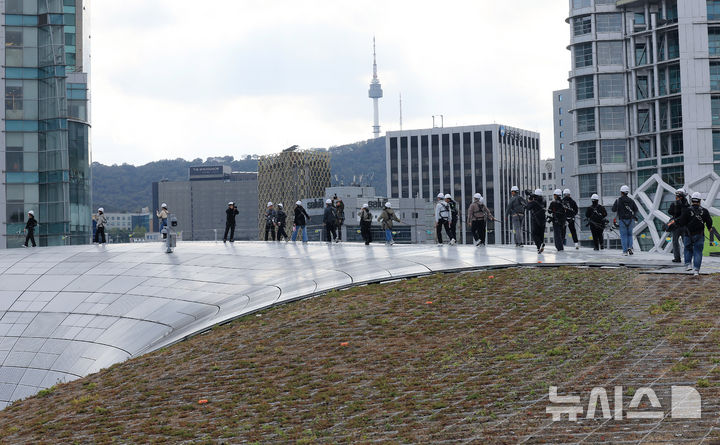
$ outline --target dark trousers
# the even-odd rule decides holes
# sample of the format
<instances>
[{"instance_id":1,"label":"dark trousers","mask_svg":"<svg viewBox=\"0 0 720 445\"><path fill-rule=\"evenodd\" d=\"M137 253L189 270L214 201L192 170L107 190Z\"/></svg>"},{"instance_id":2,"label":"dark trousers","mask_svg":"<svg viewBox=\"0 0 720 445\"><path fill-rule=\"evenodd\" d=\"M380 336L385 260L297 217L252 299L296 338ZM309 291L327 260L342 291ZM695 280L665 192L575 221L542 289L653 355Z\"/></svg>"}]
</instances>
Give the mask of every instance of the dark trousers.
<instances>
[{"instance_id":1,"label":"dark trousers","mask_svg":"<svg viewBox=\"0 0 720 445\"><path fill-rule=\"evenodd\" d=\"M97 243L106 243L105 231L104 227L98 227L95 234L94 242Z\"/></svg>"},{"instance_id":2,"label":"dark trousers","mask_svg":"<svg viewBox=\"0 0 720 445\"><path fill-rule=\"evenodd\" d=\"M325 223L325 228L326 240L327 242L331 242L335 239L337 238L336 229L336 227L334 223Z\"/></svg>"},{"instance_id":3,"label":"dark trousers","mask_svg":"<svg viewBox=\"0 0 720 445\"><path fill-rule=\"evenodd\" d=\"M34 236L34 229L27 229L27 232L24 245L27 247L29 242L31 242L33 247L36 247L36 242Z\"/></svg>"},{"instance_id":4,"label":"dark trousers","mask_svg":"<svg viewBox=\"0 0 720 445\"><path fill-rule=\"evenodd\" d=\"M365 242L366 245L369 245L372 241L371 221L361 221L360 225L361 229L361 233L362 237Z\"/></svg>"},{"instance_id":5,"label":"dark trousers","mask_svg":"<svg viewBox=\"0 0 720 445\"><path fill-rule=\"evenodd\" d=\"M553 221L553 227L554 241L557 251L563 251L564 249L563 244L565 232L565 225L562 221L558 222Z\"/></svg>"},{"instance_id":6,"label":"dark trousers","mask_svg":"<svg viewBox=\"0 0 720 445\"><path fill-rule=\"evenodd\" d=\"M602 227L596 227L591 224L590 227L593 240L594 247L596 250L605 248L604 247L603 243L604 241L603 237L604 231Z\"/></svg>"},{"instance_id":7,"label":"dark trousers","mask_svg":"<svg viewBox=\"0 0 720 445\"><path fill-rule=\"evenodd\" d=\"M274 225L270 224L266 224L265 231L265 241L269 241L269 234L271 234L273 242L274 240L275 242L275 229Z\"/></svg>"},{"instance_id":8,"label":"dark trousers","mask_svg":"<svg viewBox=\"0 0 720 445\"><path fill-rule=\"evenodd\" d=\"M446 233L451 240L452 238L452 233L449 225L449 221L445 219L442 219L438 221L436 229L437 242L442 245L443 241L442 236L442 231L444 227Z\"/></svg>"},{"instance_id":9,"label":"dark trousers","mask_svg":"<svg viewBox=\"0 0 720 445\"><path fill-rule=\"evenodd\" d=\"M341 227L342 229L343 222L338 222L335 227L338 240L342 240L342 232Z\"/></svg>"},{"instance_id":10,"label":"dark trousers","mask_svg":"<svg viewBox=\"0 0 720 445\"><path fill-rule=\"evenodd\" d=\"M678 228L672 231L672 247L674 259L678 262L681 260L681 254L682 250L681 250L679 241L682 239L685 232L684 228Z\"/></svg>"},{"instance_id":11,"label":"dark trousers","mask_svg":"<svg viewBox=\"0 0 720 445\"><path fill-rule=\"evenodd\" d=\"M574 243L578 243L578 239L576 227L575 223L575 219L574 218L572 219L568 219L567 222L567 228L569 229L573 242ZM566 237L564 235L563 240L564 241Z\"/></svg>"},{"instance_id":12,"label":"dark trousers","mask_svg":"<svg viewBox=\"0 0 720 445\"><path fill-rule=\"evenodd\" d=\"M458 220L457 219L453 219L450 223L450 233L449 235L451 239L457 240L457 224Z\"/></svg>"},{"instance_id":13,"label":"dark trousers","mask_svg":"<svg viewBox=\"0 0 720 445\"><path fill-rule=\"evenodd\" d=\"M471 222L471 229L473 238L475 241L480 240L480 244L485 244L486 240L486 220L476 220Z\"/></svg>"},{"instance_id":14,"label":"dark trousers","mask_svg":"<svg viewBox=\"0 0 720 445\"><path fill-rule=\"evenodd\" d=\"M531 229L531 233L533 241L539 250L544 241L545 225L532 224Z\"/></svg>"},{"instance_id":15,"label":"dark trousers","mask_svg":"<svg viewBox=\"0 0 720 445\"><path fill-rule=\"evenodd\" d=\"M286 232L285 229L285 224L280 224L279 226L278 224L277 236L277 240L280 241L284 238L289 240L289 237Z\"/></svg>"},{"instance_id":16,"label":"dark trousers","mask_svg":"<svg viewBox=\"0 0 720 445\"><path fill-rule=\"evenodd\" d=\"M230 242L234 241L234 234L236 225L234 224L226 223L226 225L223 238L224 241L228 239L228 232L230 232Z\"/></svg>"}]
</instances>

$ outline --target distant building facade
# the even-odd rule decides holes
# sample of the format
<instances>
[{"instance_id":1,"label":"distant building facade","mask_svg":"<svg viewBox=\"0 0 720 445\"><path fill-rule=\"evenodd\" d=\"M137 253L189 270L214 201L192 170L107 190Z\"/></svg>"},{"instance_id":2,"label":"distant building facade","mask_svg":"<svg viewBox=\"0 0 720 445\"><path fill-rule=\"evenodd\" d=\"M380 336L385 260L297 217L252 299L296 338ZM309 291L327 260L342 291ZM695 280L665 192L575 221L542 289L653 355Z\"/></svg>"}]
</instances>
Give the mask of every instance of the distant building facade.
<instances>
[{"instance_id":1,"label":"distant building facade","mask_svg":"<svg viewBox=\"0 0 720 445\"><path fill-rule=\"evenodd\" d=\"M169 211L177 217L178 221L177 231L182 232L182 239L196 241L222 239L225 227L227 203L231 201L236 204L240 212L236 219L235 240L249 240L256 239L257 231L258 186L257 172L231 172L228 166L203 166L201 167L190 167L188 181L162 182L153 183L153 207L151 211L155 220L155 227L160 227L154 212L164 203L168 204Z\"/></svg>"},{"instance_id":2,"label":"distant building facade","mask_svg":"<svg viewBox=\"0 0 720 445\"><path fill-rule=\"evenodd\" d=\"M288 213L293 208L296 201L309 197L323 196L326 188L330 186L330 153L318 150L314 151L300 150L293 147L277 154L261 157L258 162L258 171L257 175L258 187L258 198L256 219L255 223L256 231L254 239L264 239L265 227L264 215L268 201L274 204L282 203Z\"/></svg>"},{"instance_id":3,"label":"distant building facade","mask_svg":"<svg viewBox=\"0 0 720 445\"><path fill-rule=\"evenodd\" d=\"M488 225L488 244L499 244L512 243L511 225L505 213L512 186L518 186L522 190L534 189L540 185L540 138L538 133L494 124L470 126L387 132L386 139L387 187L391 198L417 198L434 202L438 193L451 194L460 205L462 223L458 225L459 243L472 243L472 236L464 221L465 215L475 193L480 193L499 222Z\"/></svg>"}]
</instances>

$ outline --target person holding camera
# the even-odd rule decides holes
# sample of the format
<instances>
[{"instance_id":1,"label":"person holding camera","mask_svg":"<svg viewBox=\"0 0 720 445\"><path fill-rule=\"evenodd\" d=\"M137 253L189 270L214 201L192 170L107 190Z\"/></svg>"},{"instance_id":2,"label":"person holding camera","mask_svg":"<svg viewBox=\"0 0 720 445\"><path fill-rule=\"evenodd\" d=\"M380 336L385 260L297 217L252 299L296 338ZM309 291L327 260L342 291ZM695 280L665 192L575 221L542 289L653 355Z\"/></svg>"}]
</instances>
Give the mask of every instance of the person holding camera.
<instances>
[{"instance_id":1,"label":"person holding camera","mask_svg":"<svg viewBox=\"0 0 720 445\"><path fill-rule=\"evenodd\" d=\"M268 241L271 234L273 242L275 239L276 212L272 202L268 202L266 208L265 215L264 213L265 221L265 235L264 240Z\"/></svg>"},{"instance_id":2,"label":"person holding camera","mask_svg":"<svg viewBox=\"0 0 720 445\"><path fill-rule=\"evenodd\" d=\"M395 213L390 202L385 202L383 210L381 214L378 218L378 222L380 222L385 233L386 245L394 245L395 243L392 234L393 225L393 221L398 222L402 222Z\"/></svg>"},{"instance_id":3,"label":"person holding camera","mask_svg":"<svg viewBox=\"0 0 720 445\"><path fill-rule=\"evenodd\" d=\"M683 240L684 246L684 258L687 271L692 271L694 265L694 275L698 275L702 264L703 252L705 241L705 226L712 234L713 230L713 222L707 209L701 207L701 194L698 192L694 192L691 198L691 206L684 209L678 223L686 229Z\"/></svg>"},{"instance_id":4,"label":"person holding camera","mask_svg":"<svg viewBox=\"0 0 720 445\"><path fill-rule=\"evenodd\" d=\"M637 218L638 208L634 200L629 197L630 188L626 185L623 185L620 190L621 196L617 198L612 207L612 211L616 212L620 233L623 256L633 255L633 231Z\"/></svg>"},{"instance_id":5,"label":"person holding camera","mask_svg":"<svg viewBox=\"0 0 720 445\"><path fill-rule=\"evenodd\" d=\"M229 240L232 244L234 241L234 234L236 226L236 217L240 212L232 201L228 203L228 207L226 210L226 225L223 237L223 241L224 243L228 241L228 233L231 235Z\"/></svg>"},{"instance_id":6,"label":"person holding camera","mask_svg":"<svg viewBox=\"0 0 720 445\"><path fill-rule=\"evenodd\" d=\"M336 214L337 215L336 226L338 241L342 241L342 226L344 225L345 217L345 211L344 213L345 206L341 198L338 198L335 194L334 198Z\"/></svg>"},{"instance_id":7,"label":"person holding camera","mask_svg":"<svg viewBox=\"0 0 720 445\"><path fill-rule=\"evenodd\" d=\"M527 202L519 193L519 188L516 186L511 186L511 198L508 203L506 213L510 221L514 237L516 247L522 247L524 243L523 231L523 227L526 205L527 207Z\"/></svg>"},{"instance_id":8,"label":"person holding camera","mask_svg":"<svg viewBox=\"0 0 720 445\"><path fill-rule=\"evenodd\" d=\"M599 195L593 194L591 197L591 206L587 208L585 215L588 221L588 226L590 227L595 251L604 249L603 236L605 228L608 223L606 210L603 206L599 204Z\"/></svg>"},{"instance_id":9,"label":"person holding camera","mask_svg":"<svg viewBox=\"0 0 720 445\"><path fill-rule=\"evenodd\" d=\"M555 246L558 252L563 251L564 249L565 226L567 219L566 211L561 199L562 197L562 190L556 189L553 195L553 199L548 208L548 219L553 225L553 233Z\"/></svg>"},{"instance_id":10,"label":"person holding camera","mask_svg":"<svg viewBox=\"0 0 720 445\"><path fill-rule=\"evenodd\" d=\"M443 227L450 240L451 245L455 243L449 224L450 218L450 208L448 204L445 200L445 194L439 193L437 196L437 203L435 209L435 224L437 240L437 244L443 245L442 233Z\"/></svg>"},{"instance_id":11,"label":"person holding camera","mask_svg":"<svg viewBox=\"0 0 720 445\"><path fill-rule=\"evenodd\" d=\"M326 199L326 206L323 215L323 222L325 225L326 242L330 243L335 242L335 243L339 242L337 235L336 228L337 216L335 207L331 199Z\"/></svg>"},{"instance_id":12,"label":"person holding camera","mask_svg":"<svg viewBox=\"0 0 720 445\"><path fill-rule=\"evenodd\" d=\"M675 191L675 201L670 206L668 212L671 217L671 221L669 221L667 227L671 230L672 240L673 262L677 263L681 262L681 251L679 242L685 232L684 227L677 222L682 215L683 211L690 206L687 200L685 190L681 188Z\"/></svg>"},{"instance_id":13,"label":"person holding camera","mask_svg":"<svg viewBox=\"0 0 720 445\"><path fill-rule=\"evenodd\" d=\"M471 230L475 247L484 246L486 242L486 231L487 223L491 221L496 221L489 209L484 203L484 198L477 192L473 197L473 202L469 207L467 213L467 223Z\"/></svg>"},{"instance_id":14,"label":"person holding camera","mask_svg":"<svg viewBox=\"0 0 720 445\"><path fill-rule=\"evenodd\" d=\"M567 227L569 230L576 250L579 249L579 241L575 224L575 218L578 213L578 206L576 202L572 198L570 189L565 189L563 192L562 202L565 209ZM563 237L563 241L565 241L566 237L564 233Z\"/></svg>"},{"instance_id":15,"label":"person holding camera","mask_svg":"<svg viewBox=\"0 0 720 445\"><path fill-rule=\"evenodd\" d=\"M531 232L532 238L537 248L538 255L544 251L545 244L544 239L546 220L545 214L546 210L546 203L543 197L543 191L540 189L536 189L533 195L529 195L526 211L530 214Z\"/></svg>"},{"instance_id":16,"label":"person holding camera","mask_svg":"<svg viewBox=\"0 0 720 445\"><path fill-rule=\"evenodd\" d=\"M278 202L277 206L278 210L276 212L277 241L282 241L284 238L287 243L291 239L287 234L285 229L287 222L287 215L284 210L283 204Z\"/></svg>"}]
</instances>

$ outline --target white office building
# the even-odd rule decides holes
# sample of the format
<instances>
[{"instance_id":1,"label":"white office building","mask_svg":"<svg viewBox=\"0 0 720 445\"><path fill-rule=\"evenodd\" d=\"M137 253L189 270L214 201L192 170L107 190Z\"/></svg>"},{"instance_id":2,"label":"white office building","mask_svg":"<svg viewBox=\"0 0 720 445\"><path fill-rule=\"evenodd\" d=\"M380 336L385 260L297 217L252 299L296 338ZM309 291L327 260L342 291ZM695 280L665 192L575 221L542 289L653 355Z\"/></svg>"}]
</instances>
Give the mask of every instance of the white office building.
<instances>
[{"instance_id":1,"label":"white office building","mask_svg":"<svg viewBox=\"0 0 720 445\"><path fill-rule=\"evenodd\" d=\"M505 211L512 185L516 185L522 190L533 190L540 185L540 146L539 133L494 124L388 132L386 138L387 185L390 198L418 198L434 202L437 193L450 193L460 205L460 222L458 226L458 242L471 243L472 237L464 220L473 195L479 192L485 199L487 205L499 221L488 225L488 244L500 244L511 243L512 232Z\"/></svg>"}]
</instances>

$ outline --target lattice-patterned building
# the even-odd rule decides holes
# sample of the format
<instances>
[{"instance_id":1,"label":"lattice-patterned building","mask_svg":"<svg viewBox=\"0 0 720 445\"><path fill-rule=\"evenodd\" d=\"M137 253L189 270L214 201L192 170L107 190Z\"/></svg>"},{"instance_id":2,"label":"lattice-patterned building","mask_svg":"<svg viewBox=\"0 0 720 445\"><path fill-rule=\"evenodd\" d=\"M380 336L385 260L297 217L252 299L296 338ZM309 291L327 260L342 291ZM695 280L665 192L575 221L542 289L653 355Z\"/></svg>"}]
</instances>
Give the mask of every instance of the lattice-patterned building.
<instances>
[{"instance_id":1,"label":"lattice-patterned building","mask_svg":"<svg viewBox=\"0 0 720 445\"><path fill-rule=\"evenodd\" d=\"M267 202L280 203L284 204L286 213L290 215L296 201L305 198L323 196L326 187L330 187L330 153L325 151L297 151L294 147L278 154L261 157L258 163L258 220L259 236L263 239L265 225L264 216ZM288 217L288 227L292 226L292 219Z\"/></svg>"}]
</instances>

